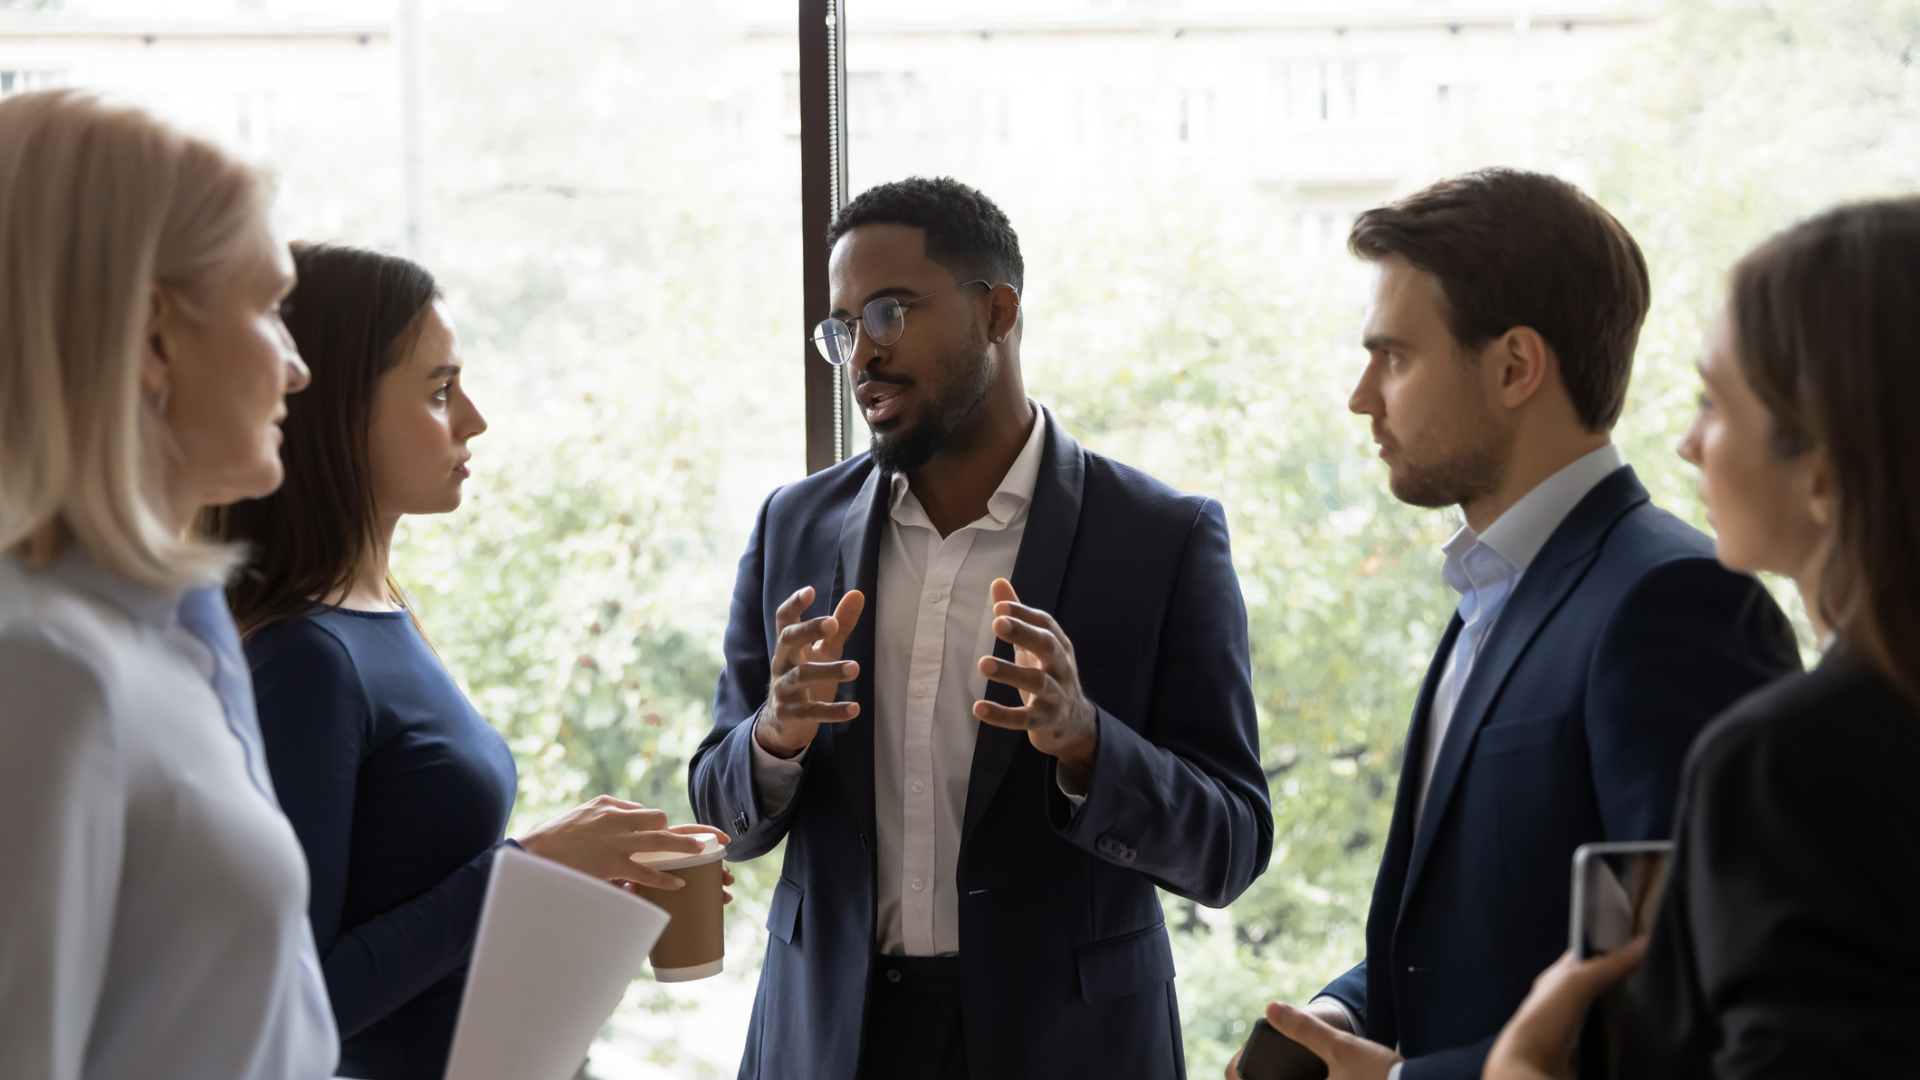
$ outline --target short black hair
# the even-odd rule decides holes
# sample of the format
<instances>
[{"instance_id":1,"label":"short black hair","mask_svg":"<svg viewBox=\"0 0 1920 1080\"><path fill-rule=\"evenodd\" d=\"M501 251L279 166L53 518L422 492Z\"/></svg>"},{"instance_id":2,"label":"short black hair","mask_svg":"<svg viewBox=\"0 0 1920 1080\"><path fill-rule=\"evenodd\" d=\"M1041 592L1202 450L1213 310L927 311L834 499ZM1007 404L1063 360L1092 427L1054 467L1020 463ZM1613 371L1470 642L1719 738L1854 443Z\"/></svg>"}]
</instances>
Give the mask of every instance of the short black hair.
<instances>
[{"instance_id":1,"label":"short black hair","mask_svg":"<svg viewBox=\"0 0 1920 1080\"><path fill-rule=\"evenodd\" d=\"M980 191L949 177L912 177L875 186L861 193L835 216L826 236L830 247L856 227L873 224L897 224L924 229L926 256L951 272L958 281L986 278L992 284L1009 283L1017 290L1023 290L1024 266L1017 235L1005 213Z\"/></svg>"},{"instance_id":2,"label":"short black hair","mask_svg":"<svg viewBox=\"0 0 1920 1080\"><path fill-rule=\"evenodd\" d=\"M1396 254L1440 281L1451 331L1462 346L1476 351L1514 327L1527 326L1537 331L1558 356L1563 381L1581 423L1593 433L1611 430L1624 407L1639 333L1651 303L1647 262L1633 237L1615 217L1575 186L1550 175L1507 168L1491 168L1440 181L1395 203L1359 214L1350 230L1349 247L1359 257L1374 262Z\"/></svg>"}]
</instances>

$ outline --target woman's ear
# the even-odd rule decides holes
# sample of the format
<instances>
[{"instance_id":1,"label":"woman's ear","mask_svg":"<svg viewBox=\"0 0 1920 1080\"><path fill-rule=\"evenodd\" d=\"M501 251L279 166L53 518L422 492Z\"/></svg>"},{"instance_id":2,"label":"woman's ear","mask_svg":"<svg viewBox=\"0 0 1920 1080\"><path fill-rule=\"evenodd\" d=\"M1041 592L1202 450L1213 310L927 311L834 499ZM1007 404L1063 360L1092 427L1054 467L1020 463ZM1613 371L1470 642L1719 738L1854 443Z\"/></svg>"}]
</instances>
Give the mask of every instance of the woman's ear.
<instances>
[{"instance_id":1,"label":"woman's ear","mask_svg":"<svg viewBox=\"0 0 1920 1080\"><path fill-rule=\"evenodd\" d=\"M143 391L149 398L162 398L169 392L171 380L169 360L171 352L170 343L178 313L177 307L159 284L151 286L149 317L143 333L140 366L140 378Z\"/></svg>"},{"instance_id":2,"label":"woman's ear","mask_svg":"<svg viewBox=\"0 0 1920 1080\"><path fill-rule=\"evenodd\" d=\"M1837 519L1837 494L1830 460L1824 447L1817 446L1802 455L1800 466L1800 487L1808 515L1822 529L1831 529Z\"/></svg>"}]
</instances>

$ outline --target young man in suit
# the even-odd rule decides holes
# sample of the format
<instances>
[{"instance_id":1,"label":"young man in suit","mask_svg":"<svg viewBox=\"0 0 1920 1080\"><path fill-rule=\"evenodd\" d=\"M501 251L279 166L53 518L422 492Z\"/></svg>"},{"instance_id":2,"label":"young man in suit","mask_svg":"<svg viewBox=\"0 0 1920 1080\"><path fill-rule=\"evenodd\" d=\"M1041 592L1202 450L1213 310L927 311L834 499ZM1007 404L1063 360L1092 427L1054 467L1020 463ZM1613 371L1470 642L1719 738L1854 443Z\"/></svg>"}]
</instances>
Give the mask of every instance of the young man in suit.
<instances>
[{"instance_id":1,"label":"young man in suit","mask_svg":"<svg viewBox=\"0 0 1920 1080\"><path fill-rule=\"evenodd\" d=\"M699 819L731 831L730 858L750 859L788 842L768 921L770 939L740 1074L743 1078L1168 1077L1184 1072L1170 948L1154 886L1214 907L1233 901L1266 866L1272 841L1271 805L1258 759L1246 623L1221 508L1084 449L1023 390L1020 350L1022 258L1008 219L979 192L948 179L912 179L866 191L836 218L829 269L834 310L815 335L829 361L849 368L872 438L870 452L776 491L765 504L739 569L712 729L693 759L689 787Z\"/></svg>"},{"instance_id":2,"label":"young man in suit","mask_svg":"<svg viewBox=\"0 0 1920 1080\"><path fill-rule=\"evenodd\" d=\"M1696 733L1724 707L1799 664L1789 625L1755 578L1721 568L1709 539L1654 505L1608 434L1624 404L1638 332L1650 302L1646 264L1634 240L1608 212L1569 184L1545 175L1495 168L1446 181L1355 219L1349 246L1377 270L1362 340L1370 358L1349 406L1369 418L1396 498L1421 507L1459 506L1467 522L1444 547L1443 577L1462 596L1417 699L1396 803L1366 927L1367 957L1303 1009L1270 1006L1269 1020L1326 1060L1336 1080L1477 1078L1492 1041L1537 974L1567 947L1571 855L1581 843L1668 838L1683 758Z\"/></svg>"}]
</instances>

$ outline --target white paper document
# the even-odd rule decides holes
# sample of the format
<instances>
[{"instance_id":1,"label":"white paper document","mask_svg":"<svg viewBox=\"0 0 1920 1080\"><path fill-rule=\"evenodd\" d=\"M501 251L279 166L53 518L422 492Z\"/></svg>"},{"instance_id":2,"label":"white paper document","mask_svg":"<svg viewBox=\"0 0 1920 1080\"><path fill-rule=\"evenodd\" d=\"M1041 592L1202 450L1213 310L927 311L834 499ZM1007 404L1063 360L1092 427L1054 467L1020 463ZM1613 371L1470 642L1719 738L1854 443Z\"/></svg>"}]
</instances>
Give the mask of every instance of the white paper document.
<instances>
[{"instance_id":1,"label":"white paper document","mask_svg":"<svg viewBox=\"0 0 1920 1080\"><path fill-rule=\"evenodd\" d=\"M445 1080L572 1080L585 1058L592 1040L613 1011L670 918L660 908L611 885L508 845L496 852Z\"/></svg>"}]
</instances>

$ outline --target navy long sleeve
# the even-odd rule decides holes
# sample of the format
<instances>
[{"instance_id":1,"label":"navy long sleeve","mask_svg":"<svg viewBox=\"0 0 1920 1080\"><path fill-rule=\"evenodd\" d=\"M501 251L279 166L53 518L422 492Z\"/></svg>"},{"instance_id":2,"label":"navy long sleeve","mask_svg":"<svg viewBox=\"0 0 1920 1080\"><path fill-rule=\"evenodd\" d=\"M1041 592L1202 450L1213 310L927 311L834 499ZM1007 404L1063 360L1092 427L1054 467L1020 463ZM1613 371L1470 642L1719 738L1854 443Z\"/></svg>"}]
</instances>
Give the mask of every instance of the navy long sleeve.
<instances>
[{"instance_id":1,"label":"navy long sleeve","mask_svg":"<svg viewBox=\"0 0 1920 1080\"><path fill-rule=\"evenodd\" d=\"M503 739L475 711L404 612L377 613L331 610L268 625L246 643L268 762L283 807L307 853L311 877L310 916L343 1046L342 1074L377 1080L443 1074L492 858L512 807L516 783L515 763Z\"/></svg>"}]
</instances>

